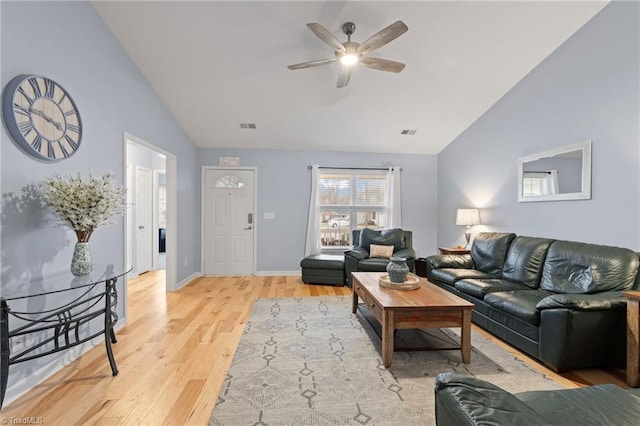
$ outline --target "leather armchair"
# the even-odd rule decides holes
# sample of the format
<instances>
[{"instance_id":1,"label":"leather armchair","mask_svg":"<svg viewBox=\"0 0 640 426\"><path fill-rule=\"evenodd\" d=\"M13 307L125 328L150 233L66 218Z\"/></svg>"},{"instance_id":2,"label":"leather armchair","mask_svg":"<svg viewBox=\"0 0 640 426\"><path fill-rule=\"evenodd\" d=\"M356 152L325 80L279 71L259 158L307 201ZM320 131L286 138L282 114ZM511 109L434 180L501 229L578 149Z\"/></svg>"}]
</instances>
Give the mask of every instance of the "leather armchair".
<instances>
[{"instance_id":1,"label":"leather armchair","mask_svg":"<svg viewBox=\"0 0 640 426\"><path fill-rule=\"evenodd\" d=\"M458 425L462 426L495 425L531 426L536 425L630 425L637 424L640 417L640 389L625 390L613 384L608 384L572 389L546 390L511 393L489 382L460 373L441 373L436 376L435 392L436 424L440 426Z\"/></svg>"},{"instance_id":2,"label":"leather armchair","mask_svg":"<svg viewBox=\"0 0 640 426\"><path fill-rule=\"evenodd\" d=\"M361 230L353 230L352 234L353 248L345 252L345 271L347 278L347 286L352 287L352 272L385 272L390 259L386 258L374 258L370 257L370 244L394 246L393 257L401 257L406 259L410 271L414 270L416 253L412 247L412 231L408 231L397 228L379 231L366 228Z\"/></svg>"}]
</instances>

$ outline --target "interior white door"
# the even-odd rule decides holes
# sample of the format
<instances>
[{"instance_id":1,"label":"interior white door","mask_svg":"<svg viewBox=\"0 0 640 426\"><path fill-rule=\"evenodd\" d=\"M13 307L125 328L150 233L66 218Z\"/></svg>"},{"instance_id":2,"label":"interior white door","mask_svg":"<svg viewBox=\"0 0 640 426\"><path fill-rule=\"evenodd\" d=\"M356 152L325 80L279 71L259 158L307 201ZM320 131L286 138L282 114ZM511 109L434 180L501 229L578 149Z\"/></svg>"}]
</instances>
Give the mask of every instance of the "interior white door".
<instances>
[{"instance_id":1,"label":"interior white door","mask_svg":"<svg viewBox=\"0 0 640 426\"><path fill-rule=\"evenodd\" d=\"M126 186L127 190L126 199L126 221L127 225L125 230L126 248L126 259L127 269L131 268L133 264L132 241L133 235L131 231L132 230L133 210L133 177L131 164L127 163L126 166Z\"/></svg>"},{"instance_id":2,"label":"interior white door","mask_svg":"<svg viewBox=\"0 0 640 426\"><path fill-rule=\"evenodd\" d=\"M204 236L203 247L203 266L205 275L249 275L254 273L253 267L254 261L254 230L255 226L254 197L254 170L240 169L208 169L204 170L203 213Z\"/></svg>"},{"instance_id":3,"label":"interior white door","mask_svg":"<svg viewBox=\"0 0 640 426\"><path fill-rule=\"evenodd\" d=\"M152 203L152 174L151 170L140 166L136 166L136 231L137 262L135 268L138 274L148 271L152 268Z\"/></svg>"}]
</instances>

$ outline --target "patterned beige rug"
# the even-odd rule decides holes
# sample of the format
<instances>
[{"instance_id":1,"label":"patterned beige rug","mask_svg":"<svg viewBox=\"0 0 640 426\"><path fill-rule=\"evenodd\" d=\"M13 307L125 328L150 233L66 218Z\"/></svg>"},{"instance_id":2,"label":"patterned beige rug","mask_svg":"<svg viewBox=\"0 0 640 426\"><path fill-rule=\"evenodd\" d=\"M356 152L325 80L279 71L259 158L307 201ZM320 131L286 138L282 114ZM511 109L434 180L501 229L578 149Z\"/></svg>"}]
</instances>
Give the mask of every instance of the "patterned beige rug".
<instances>
[{"instance_id":1,"label":"patterned beige rug","mask_svg":"<svg viewBox=\"0 0 640 426\"><path fill-rule=\"evenodd\" d=\"M357 315L351 314L351 297L312 297L300 298L257 299L210 419L210 425L434 425L434 378L437 373L448 371L467 372L511 391L557 389L562 387L481 336L472 334L471 364L463 364L459 350L417 351L395 352L392 365L387 369L382 365L379 339L374 328L360 312L368 312L361 306ZM443 347L451 346L458 336L453 330L446 329L441 333L430 334L399 331L396 335L397 346L411 346L413 340L427 341Z\"/></svg>"}]
</instances>

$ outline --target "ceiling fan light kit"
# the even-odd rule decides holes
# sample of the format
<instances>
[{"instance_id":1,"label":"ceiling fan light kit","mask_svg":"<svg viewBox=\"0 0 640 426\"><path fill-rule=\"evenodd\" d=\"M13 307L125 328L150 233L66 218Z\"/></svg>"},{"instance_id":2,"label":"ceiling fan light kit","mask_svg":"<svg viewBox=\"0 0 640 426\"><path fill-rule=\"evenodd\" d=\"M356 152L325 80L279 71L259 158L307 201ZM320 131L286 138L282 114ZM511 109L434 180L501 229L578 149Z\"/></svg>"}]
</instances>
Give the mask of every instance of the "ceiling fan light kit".
<instances>
[{"instance_id":1,"label":"ceiling fan light kit","mask_svg":"<svg viewBox=\"0 0 640 426\"><path fill-rule=\"evenodd\" d=\"M340 58L341 62L344 65L348 65L346 66L352 65L358 62L358 58L356 55L352 54L346 54Z\"/></svg>"},{"instance_id":2,"label":"ceiling fan light kit","mask_svg":"<svg viewBox=\"0 0 640 426\"><path fill-rule=\"evenodd\" d=\"M369 68L381 71L399 73L405 68L405 64L399 62L378 58L365 57L365 55L387 44L406 32L409 28L401 21L397 21L378 32L361 44L351 41L351 36L354 32L356 27L353 22L343 23L342 30L347 36L347 41L342 43L330 32L318 23L310 23L306 26L321 40L334 49L335 58L318 60L290 65L286 68L295 70L314 67L329 64L339 60L342 65L338 78L337 88L345 87L349 83L352 67L356 63Z\"/></svg>"}]
</instances>

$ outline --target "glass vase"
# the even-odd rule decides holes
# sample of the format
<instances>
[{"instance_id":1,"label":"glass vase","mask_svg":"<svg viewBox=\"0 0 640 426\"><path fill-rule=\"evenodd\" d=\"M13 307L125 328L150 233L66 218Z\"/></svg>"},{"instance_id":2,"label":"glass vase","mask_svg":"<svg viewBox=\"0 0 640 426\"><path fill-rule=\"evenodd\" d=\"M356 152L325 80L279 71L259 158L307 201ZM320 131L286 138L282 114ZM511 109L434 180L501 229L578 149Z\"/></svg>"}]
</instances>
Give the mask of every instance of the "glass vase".
<instances>
[{"instance_id":1,"label":"glass vase","mask_svg":"<svg viewBox=\"0 0 640 426\"><path fill-rule=\"evenodd\" d=\"M404 283L409 272L409 268L406 262L406 258L396 257L391 257L389 263L386 268L386 270L389 276L389 280L394 283Z\"/></svg>"},{"instance_id":2,"label":"glass vase","mask_svg":"<svg viewBox=\"0 0 640 426\"><path fill-rule=\"evenodd\" d=\"M93 262L88 242L76 242L71 263L70 272L75 276L83 276L88 275L92 271L93 267Z\"/></svg>"}]
</instances>

